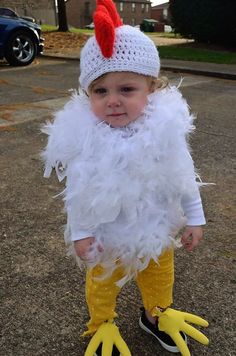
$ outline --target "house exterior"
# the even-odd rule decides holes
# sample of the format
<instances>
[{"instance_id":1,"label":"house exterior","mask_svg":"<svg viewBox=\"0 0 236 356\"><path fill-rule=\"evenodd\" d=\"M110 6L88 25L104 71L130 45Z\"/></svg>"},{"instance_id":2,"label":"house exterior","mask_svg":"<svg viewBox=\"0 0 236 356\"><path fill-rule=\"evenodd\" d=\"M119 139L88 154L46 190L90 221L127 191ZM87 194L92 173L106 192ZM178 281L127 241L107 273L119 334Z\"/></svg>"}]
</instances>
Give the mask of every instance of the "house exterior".
<instances>
[{"instance_id":1,"label":"house exterior","mask_svg":"<svg viewBox=\"0 0 236 356\"><path fill-rule=\"evenodd\" d=\"M92 16L93 13L96 7L96 0L68 0L66 3L66 9L68 25L71 26L79 28L83 28L87 25L91 23L93 21Z\"/></svg>"},{"instance_id":2,"label":"house exterior","mask_svg":"<svg viewBox=\"0 0 236 356\"><path fill-rule=\"evenodd\" d=\"M163 2L165 3L155 6L154 5L151 9L151 18L156 20L160 23L169 24L170 22L170 21L169 2Z\"/></svg>"},{"instance_id":3,"label":"house exterior","mask_svg":"<svg viewBox=\"0 0 236 356\"><path fill-rule=\"evenodd\" d=\"M138 0L134 1L130 0L125 0L123 1L115 1L118 11L122 20L124 24L126 24L134 26L139 25L142 23L143 19L150 18L151 16L151 1L147 0Z\"/></svg>"},{"instance_id":4,"label":"house exterior","mask_svg":"<svg viewBox=\"0 0 236 356\"><path fill-rule=\"evenodd\" d=\"M124 24L128 24L133 26L138 25L146 18L151 18L151 0L122 0L124 1L113 0L122 19ZM92 16L94 11L96 7L96 0L68 0L66 5L68 24L75 27L79 28L83 28L89 24L93 21Z\"/></svg>"},{"instance_id":5,"label":"house exterior","mask_svg":"<svg viewBox=\"0 0 236 356\"><path fill-rule=\"evenodd\" d=\"M56 25L56 21L55 0L14 0L1 0L0 3L0 7L7 7L12 9L17 12L20 16L27 16L34 17L38 23L42 24L44 24L42 23Z\"/></svg>"}]
</instances>

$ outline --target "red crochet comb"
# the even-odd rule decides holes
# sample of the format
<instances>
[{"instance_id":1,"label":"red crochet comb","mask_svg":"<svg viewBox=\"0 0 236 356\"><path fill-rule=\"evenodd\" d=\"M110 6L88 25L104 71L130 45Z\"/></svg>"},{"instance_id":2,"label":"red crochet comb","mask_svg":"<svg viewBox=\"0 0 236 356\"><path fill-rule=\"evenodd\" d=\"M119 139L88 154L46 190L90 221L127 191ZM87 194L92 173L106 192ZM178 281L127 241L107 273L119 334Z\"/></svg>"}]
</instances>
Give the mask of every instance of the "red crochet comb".
<instances>
[{"instance_id":1,"label":"red crochet comb","mask_svg":"<svg viewBox=\"0 0 236 356\"><path fill-rule=\"evenodd\" d=\"M98 43L102 53L105 58L109 58L112 57L115 38L115 29L123 24L120 17L118 13L115 5L112 0L97 0L97 7L93 17L94 21L95 29L95 33L96 39Z\"/></svg>"}]
</instances>

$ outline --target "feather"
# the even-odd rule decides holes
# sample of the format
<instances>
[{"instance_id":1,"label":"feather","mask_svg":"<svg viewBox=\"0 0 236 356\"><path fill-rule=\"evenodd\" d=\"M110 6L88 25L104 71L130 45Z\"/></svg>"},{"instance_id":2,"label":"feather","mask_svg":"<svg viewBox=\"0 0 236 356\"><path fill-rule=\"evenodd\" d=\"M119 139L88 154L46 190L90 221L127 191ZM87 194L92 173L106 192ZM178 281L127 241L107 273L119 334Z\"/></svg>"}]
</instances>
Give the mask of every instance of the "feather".
<instances>
[{"instance_id":1,"label":"feather","mask_svg":"<svg viewBox=\"0 0 236 356\"><path fill-rule=\"evenodd\" d=\"M194 130L193 121L194 117L190 114L187 104L178 90L173 87L149 95L147 106L141 116L127 127L115 129L102 122L99 122L91 110L87 96L74 96L61 112L57 114L54 123L45 125L44 130L49 136L48 144L43 154L47 175L54 166L59 179L66 177L66 187L64 195L65 206L68 214L68 221L65 236L66 242L70 245L79 230L88 231L95 236L97 243L103 245L106 252L94 254L92 265L101 264L107 272L114 270L119 262L123 265L127 275L121 284L132 277L139 271L145 268L151 259L157 260L163 251L174 244L174 238L179 230L186 222L181 206L181 197L186 194L190 195L198 190L194 165L188 149L187 137Z\"/></svg>"}]
</instances>

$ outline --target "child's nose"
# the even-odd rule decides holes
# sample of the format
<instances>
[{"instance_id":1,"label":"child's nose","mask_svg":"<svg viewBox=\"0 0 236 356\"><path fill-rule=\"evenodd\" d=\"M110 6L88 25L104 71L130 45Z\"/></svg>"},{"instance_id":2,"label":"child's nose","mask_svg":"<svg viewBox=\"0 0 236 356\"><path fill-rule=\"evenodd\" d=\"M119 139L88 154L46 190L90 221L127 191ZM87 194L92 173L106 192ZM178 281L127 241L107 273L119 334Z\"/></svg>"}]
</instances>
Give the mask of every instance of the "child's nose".
<instances>
[{"instance_id":1,"label":"child's nose","mask_svg":"<svg viewBox=\"0 0 236 356\"><path fill-rule=\"evenodd\" d=\"M108 98L108 103L107 101L108 107L116 107L120 106L120 100L118 95L116 94L110 94Z\"/></svg>"}]
</instances>

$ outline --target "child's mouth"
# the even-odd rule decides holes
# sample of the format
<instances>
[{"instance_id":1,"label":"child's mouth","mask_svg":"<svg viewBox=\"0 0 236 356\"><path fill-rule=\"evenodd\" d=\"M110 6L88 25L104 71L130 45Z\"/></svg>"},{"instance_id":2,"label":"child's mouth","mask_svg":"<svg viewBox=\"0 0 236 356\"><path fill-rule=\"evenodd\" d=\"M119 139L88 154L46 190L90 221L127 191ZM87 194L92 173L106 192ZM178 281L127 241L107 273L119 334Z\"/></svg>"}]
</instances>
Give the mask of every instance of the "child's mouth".
<instances>
[{"instance_id":1,"label":"child's mouth","mask_svg":"<svg viewBox=\"0 0 236 356\"><path fill-rule=\"evenodd\" d=\"M119 117L125 115L125 113L114 113L107 116L111 117Z\"/></svg>"}]
</instances>

